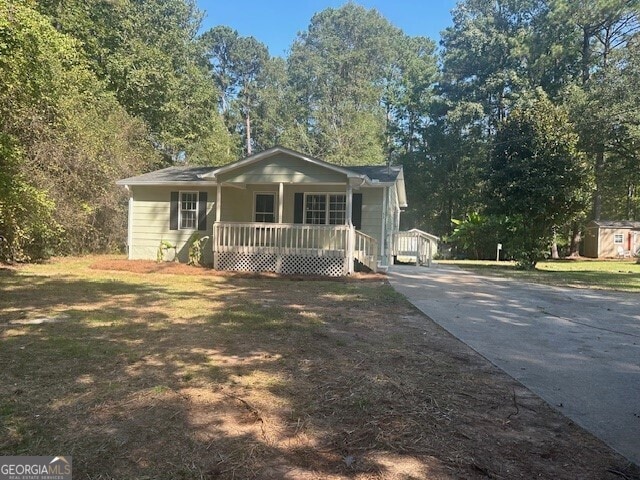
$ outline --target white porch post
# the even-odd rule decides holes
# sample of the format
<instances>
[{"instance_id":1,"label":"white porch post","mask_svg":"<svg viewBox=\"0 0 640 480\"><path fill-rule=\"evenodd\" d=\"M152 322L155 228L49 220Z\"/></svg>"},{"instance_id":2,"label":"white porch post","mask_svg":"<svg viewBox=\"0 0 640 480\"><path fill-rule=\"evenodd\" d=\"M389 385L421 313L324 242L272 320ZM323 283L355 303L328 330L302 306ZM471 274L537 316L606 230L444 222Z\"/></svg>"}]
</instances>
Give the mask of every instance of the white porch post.
<instances>
[{"instance_id":1,"label":"white porch post","mask_svg":"<svg viewBox=\"0 0 640 480\"><path fill-rule=\"evenodd\" d=\"M347 225L353 225L352 217L353 211L353 189L352 185L348 182L346 193L346 221Z\"/></svg>"},{"instance_id":2,"label":"white porch post","mask_svg":"<svg viewBox=\"0 0 640 480\"><path fill-rule=\"evenodd\" d=\"M128 259L130 260L134 257L132 256L133 238L133 207L134 209L133 192L128 185L125 187L129 194L128 205L128 218L127 235L127 239Z\"/></svg>"},{"instance_id":3,"label":"white porch post","mask_svg":"<svg viewBox=\"0 0 640 480\"><path fill-rule=\"evenodd\" d=\"M279 183L278 200L278 223L283 223L283 219L284 199L284 186L282 182Z\"/></svg>"},{"instance_id":4,"label":"white porch post","mask_svg":"<svg viewBox=\"0 0 640 480\"><path fill-rule=\"evenodd\" d=\"M355 228L352 221L353 205L353 187L348 180L346 192L346 222L349 227L349 231L347 247L347 273L351 275L354 271L355 243Z\"/></svg>"},{"instance_id":5,"label":"white porch post","mask_svg":"<svg viewBox=\"0 0 640 480\"><path fill-rule=\"evenodd\" d=\"M215 221L213 227L212 238L213 260L214 265L213 266L214 270L219 270L219 264L218 253L216 250L217 240L217 226L221 220L221 195L222 185L218 183L216 187L216 214Z\"/></svg>"},{"instance_id":6,"label":"white porch post","mask_svg":"<svg viewBox=\"0 0 640 480\"><path fill-rule=\"evenodd\" d=\"M216 215L215 222L220 222L221 220L221 195L222 185L218 184L217 186L216 199Z\"/></svg>"},{"instance_id":7,"label":"white porch post","mask_svg":"<svg viewBox=\"0 0 640 480\"><path fill-rule=\"evenodd\" d=\"M381 265L389 265L389 259L386 254L385 244L388 241L387 236L387 228L386 224L387 220L388 191L388 187L383 187L383 203L381 228L380 247Z\"/></svg>"}]
</instances>

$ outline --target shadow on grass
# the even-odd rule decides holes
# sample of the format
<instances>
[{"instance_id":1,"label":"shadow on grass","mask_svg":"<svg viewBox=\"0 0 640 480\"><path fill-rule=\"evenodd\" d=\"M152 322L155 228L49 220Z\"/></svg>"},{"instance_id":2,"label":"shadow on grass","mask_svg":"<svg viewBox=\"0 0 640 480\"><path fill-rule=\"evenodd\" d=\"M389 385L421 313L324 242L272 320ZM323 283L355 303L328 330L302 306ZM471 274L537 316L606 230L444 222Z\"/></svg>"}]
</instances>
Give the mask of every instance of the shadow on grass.
<instances>
[{"instance_id":1,"label":"shadow on grass","mask_svg":"<svg viewBox=\"0 0 640 480\"><path fill-rule=\"evenodd\" d=\"M504 418L511 412L511 391L520 386L492 382L493 369L468 351L453 361L449 353L460 345L436 327L421 326L398 331L393 323L416 312L387 285L365 286L324 282L271 282L267 280L233 279L223 285L207 278L174 286L146 281L4 273L0 278L0 365L0 413L4 435L0 437L0 455L74 455L74 473L80 478L238 478L355 477L442 478L476 478L478 469L492 471L518 463L521 451L492 450L491 444L508 443L520 433L523 444L536 426L522 424L514 417L507 427L492 429L491 443L483 440L486 430L475 431L467 425L493 425L497 419L485 417L488 409ZM478 401L461 392L460 374L471 370L484 391L480 409L469 410L468 402ZM587 448L583 456L556 455L559 468L583 463L579 460L593 451ZM42 316L58 317L57 323L21 324L14 321ZM441 338L435 347L424 338ZM547 442L553 448L559 440L555 437Z\"/></svg>"},{"instance_id":2,"label":"shadow on grass","mask_svg":"<svg viewBox=\"0 0 640 480\"><path fill-rule=\"evenodd\" d=\"M544 265L531 270L519 270L515 265L507 263L494 263L490 264L476 263L468 263L458 264L460 268L472 270L485 274L493 274L521 280L555 286L564 286L612 290L632 292L640 292L640 271L636 265L631 263L605 262L586 262L587 266L594 266L591 270L583 266L579 269L571 269L577 262L573 260L546 261ZM553 265L558 265L558 269L553 271ZM606 270L602 265L608 266Z\"/></svg>"}]
</instances>

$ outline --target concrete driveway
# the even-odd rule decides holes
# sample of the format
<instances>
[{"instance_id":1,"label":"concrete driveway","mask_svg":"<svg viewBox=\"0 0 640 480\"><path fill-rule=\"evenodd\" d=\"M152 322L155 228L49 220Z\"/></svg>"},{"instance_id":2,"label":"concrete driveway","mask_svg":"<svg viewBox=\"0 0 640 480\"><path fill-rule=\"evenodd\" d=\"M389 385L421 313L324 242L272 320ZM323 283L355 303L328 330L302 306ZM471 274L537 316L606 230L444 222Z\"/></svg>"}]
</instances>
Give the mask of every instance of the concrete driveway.
<instances>
[{"instance_id":1,"label":"concrete driveway","mask_svg":"<svg viewBox=\"0 0 640 480\"><path fill-rule=\"evenodd\" d=\"M503 278L481 275L450 266L434 265L433 267L393 266L389 273L391 284L425 314L534 392L575 422L591 432L630 460L640 465L640 295L582 289L559 288L518 282Z\"/></svg>"}]
</instances>

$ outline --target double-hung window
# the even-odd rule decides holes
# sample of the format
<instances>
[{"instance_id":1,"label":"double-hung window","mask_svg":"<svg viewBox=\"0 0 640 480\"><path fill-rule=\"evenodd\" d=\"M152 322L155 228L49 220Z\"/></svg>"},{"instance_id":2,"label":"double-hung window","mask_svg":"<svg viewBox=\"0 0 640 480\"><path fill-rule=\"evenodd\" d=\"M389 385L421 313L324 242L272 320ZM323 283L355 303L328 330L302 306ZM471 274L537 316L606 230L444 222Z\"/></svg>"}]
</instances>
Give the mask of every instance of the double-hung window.
<instances>
[{"instance_id":1,"label":"double-hung window","mask_svg":"<svg viewBox=\"0 0 640 480\"><path fill-rule=\"evenodd\" d=\"M618 245L622 245L624 240L623 234L614 234L614 244Z\"/></svg>"},{"instance_id":2,"label":"double-hung window","mask_svg":"<svg viewBox=\"0 0 640 480\"><path fill-rule=\"evenodd\" d=\"M274 223L275 221L275 194L271 193L256 193L255 198L255 214L254 218L255 222Z\"/></svg>"},{"instance_id":3,"label":"double-hung window","mask_svg":"<svg viewBox=\"0 0 640 480\"><path fill-rule=\"evenodd\" d=\"M180 229L197 229L198 207L198 192L180 192L179 213L179 223Z\"/></svg>"},{"instance_id":4,"label":"double-hung window","mask_svg":"<svg viewBox=\"0 0 640 480\"><path fill-rule=\"evenodd\" d=\"M346 221L346 194L323 194L305 194L305 212L304 220L306 224L311 224L320 225L324 224L335 225L344 225Z\"/></svg>"}]
</instances>

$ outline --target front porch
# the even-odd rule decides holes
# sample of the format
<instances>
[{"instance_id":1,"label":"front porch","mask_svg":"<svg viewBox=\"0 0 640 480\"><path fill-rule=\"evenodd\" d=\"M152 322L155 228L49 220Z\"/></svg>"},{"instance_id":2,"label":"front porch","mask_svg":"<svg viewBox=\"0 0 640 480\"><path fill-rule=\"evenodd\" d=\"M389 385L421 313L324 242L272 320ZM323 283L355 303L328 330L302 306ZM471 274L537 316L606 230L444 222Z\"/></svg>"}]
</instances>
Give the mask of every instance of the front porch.
<instances>
[{"instance_id":1,"label":"front porch","mask_svg":"<svg viewBox=\"0 0 640 480\"><path fill-rule=\"evenodd\" d=\"M358 269L363 267L376 272L378 260L378 243L376 239L357 230L352 225L318 225L279 223L245 222L214 222L212 237L214 269L221 270L256 272L272 272L292 275L299 274L308 275L341 276L352 273Z\"/></svg>"}]
</instances>

